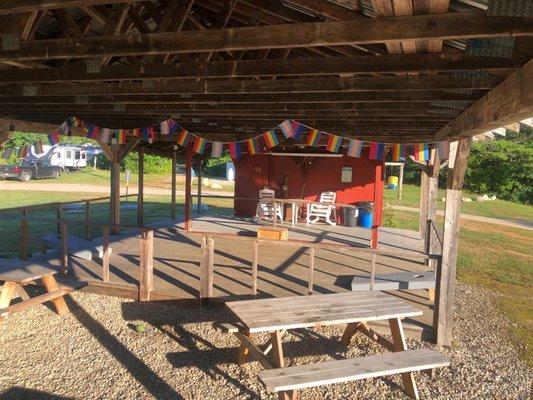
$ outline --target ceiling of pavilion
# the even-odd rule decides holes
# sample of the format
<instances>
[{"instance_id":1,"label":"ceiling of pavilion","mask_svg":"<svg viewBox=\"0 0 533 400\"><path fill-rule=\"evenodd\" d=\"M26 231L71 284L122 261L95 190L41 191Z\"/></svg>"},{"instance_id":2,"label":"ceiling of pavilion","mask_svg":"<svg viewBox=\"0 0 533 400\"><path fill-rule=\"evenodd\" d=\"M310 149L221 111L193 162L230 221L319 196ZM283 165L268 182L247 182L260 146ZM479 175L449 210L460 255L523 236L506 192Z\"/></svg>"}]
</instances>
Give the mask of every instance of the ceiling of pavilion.
<instances>
[{"instance_id":1,"label":"ceiling of pavilion","mask_svg":"<svg viewBox=\"0 0 533 400\"><path fill-rule=\"evenodd\" d=\"M63 1L19 0L6 2L14 5L0 5L0 32L3 38L0 53L0 117L59 124L69 116L77 116L90 123L111 128L131 128L144 126L172 118L191 132L219 140L234 140L254 136L290 118L324 131L356 138L398 141L430 140L439 130L474 102L531 59L533 52L533 37L522 34L511 37L503 19L500 33L479 32L486 39L476 39L475 35L454 37L458 24L452 21L447 37L428 40L392 40L320 45L246 48L242 50L228 49L221 40L216 51L184 42L187 49L165 53L160 51L150 54L123 52L127 45L113 42L117 52L95 57L83 50L83 40L98 37L149 35L156 33L198 31L316 22L353 21L354 27L374 18L478 11L497 32L500 16L531 16L531 2L504 0L284 0L249 0L115 1L109 0ZM62 44L67 39L81 39L70 54ZM66 3L69 8L54 8ZM191 35L192 41L202 39Z\"/></svg>"}]
</instances>

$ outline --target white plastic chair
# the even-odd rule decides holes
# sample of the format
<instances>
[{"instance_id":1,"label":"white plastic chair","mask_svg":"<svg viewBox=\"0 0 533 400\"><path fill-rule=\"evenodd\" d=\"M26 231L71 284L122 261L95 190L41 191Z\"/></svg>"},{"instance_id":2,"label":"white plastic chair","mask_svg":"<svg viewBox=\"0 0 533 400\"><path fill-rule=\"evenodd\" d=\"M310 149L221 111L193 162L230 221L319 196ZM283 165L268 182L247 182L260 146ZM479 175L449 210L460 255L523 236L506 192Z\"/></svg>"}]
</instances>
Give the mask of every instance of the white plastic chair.
<instances>
[{"instance_id":1,"label":"white plastic chair","mask_svg":"<svg viewBox=\"0 0 533 400\"><path fill-rule=\"evenodd\" d=\"M334 205L336 198L336 192L327 191L329 192L322 192L320 196L320 204L307 204L307 216L306 220L307 224L314 223L318 222L321 217L330 225L335 226L336 224L336 209Z\"/></svg>"},{"instance_id":2,"label":"white plastic chair","mask_svg":"<svg viewBox=\"0 0 533 400\"><path fill-rule=\"evenodd\" d=\"M273 199L275 198L275 194L274 190L268 188L264 188L259 191L259 198L260 200L257 206L256 215L256 219L268 219L272 220L274 218L274 214L282 223L283 219L283 213L281 204L272 202L260 201L262 200Z\"/></svg>"}]
</instances>

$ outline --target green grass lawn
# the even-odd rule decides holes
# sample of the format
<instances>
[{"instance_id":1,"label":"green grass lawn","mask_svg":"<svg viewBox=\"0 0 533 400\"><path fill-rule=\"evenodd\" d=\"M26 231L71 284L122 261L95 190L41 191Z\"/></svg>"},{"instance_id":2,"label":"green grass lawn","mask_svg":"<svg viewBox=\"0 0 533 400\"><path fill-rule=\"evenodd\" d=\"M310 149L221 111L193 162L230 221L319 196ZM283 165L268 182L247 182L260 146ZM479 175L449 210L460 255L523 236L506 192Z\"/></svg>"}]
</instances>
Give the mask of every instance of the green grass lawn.
<instances>
[{"instance_id":1,"label":"green grass lawn","mask_svg":"<svg viewBox=\"0 0 533 400\"><path fill-rule=\"evenodd\" d=\"M504 218L524 220L533 220L533 206L526 205L497 199L496 201L482 202L461 203L461 213L498 218ZM404 185L403 190L403 195L401 200L397 199L398 194L398 190L391 190L386 188L384 192L385 201L393 205L397 205L413 207L419 207L420 187L412 185ZM444 204L441 200L445 195L445 189L439 189L437 208L444 211ZM475 194L464 192L463 197L469 197L475 200Z\"/></svg>"},{"instance_id":2,"label":"green grass lawn","mask_svg":"<svg viewBox=\"0 0 533 400\"><path fill-rule=\"evenodd\" d=\"M529 365L533 366L533 303L533 248L531 244L533 240L533 231L500 226L470 221L461 221L457 271L459 281L483 286L499 294L498 301L501 311L517 325L511 334ZM394 210L386 210L384 216L389 225L400 228L418 230L418 214L414 212ZM443 219L439 218L438 222L442 225Z\"/></svg>"},{"instance_id":3,"label":"green grass lawn","mask_svg":"<svg viewBox=\"0 0 533 400\"><path fill-rule=\"evenodd\" d=\"M94 170L90 167L79 171L68 172L62 173L59 179L55 180L50 179L40 180L31 180L30 184L42 183L55 184L63 183L101 186L107 188L109 186L110 174L108 170ZM145 186L150 187L170 188L171 182L171 175L151 174L144 174L144 182ZM233 191L234 182L216 180L222 186L222 190ZM185 175L177 175L177 188L183 190L185 182ZM138 179L138 175L134 173L131 174L130 186L135 189ZM125 186L125 173L121 171L121 185ZM193 188L197 186L197 178L193 178L192 183Z\"/></svg>"}]
</instances>

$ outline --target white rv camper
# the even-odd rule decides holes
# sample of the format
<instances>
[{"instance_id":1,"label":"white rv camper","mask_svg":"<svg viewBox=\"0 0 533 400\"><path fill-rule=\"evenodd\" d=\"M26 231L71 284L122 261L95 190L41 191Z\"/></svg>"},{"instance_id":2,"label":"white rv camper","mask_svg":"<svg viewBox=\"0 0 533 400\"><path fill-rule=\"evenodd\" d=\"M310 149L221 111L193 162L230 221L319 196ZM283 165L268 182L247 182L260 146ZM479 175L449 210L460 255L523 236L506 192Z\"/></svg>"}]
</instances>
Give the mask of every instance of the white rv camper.
<instances>
[{"instance_id":1,"label":"white rv camper","mask_svg":"<svg viewBox=\"0 0 533 400\"><path fill-rule=\"evenodd\" d=\"M66 170L74 170L83 168L87 166L87 151L80 146L67 144L62 144L53 146L43 145L44 154L35 154L35 147L31 146L28 158L30 160L48 160L52 166L57 166Z\"/></svg>"}]
</instances>

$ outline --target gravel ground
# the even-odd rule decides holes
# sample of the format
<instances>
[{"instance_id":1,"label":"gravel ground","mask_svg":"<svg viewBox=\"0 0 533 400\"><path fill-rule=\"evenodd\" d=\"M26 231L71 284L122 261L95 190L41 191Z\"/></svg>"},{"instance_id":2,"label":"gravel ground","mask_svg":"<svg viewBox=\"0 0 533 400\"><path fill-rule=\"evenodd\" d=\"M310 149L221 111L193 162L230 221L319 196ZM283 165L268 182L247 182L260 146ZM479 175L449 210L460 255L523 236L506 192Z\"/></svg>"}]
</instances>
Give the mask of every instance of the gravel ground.
<instances>
[{"instance_id":1,"label":"gravel ground","mask_svg":"<svg viewBox=\"0 0 533 400\"><path fill-rule=\"evenodd\" d=\"M240 399L277 398L265 392L256 377L261 366L254 361L241 368L232 363L238 342L231 335L219 333L212 328L212 321L227 319L224 310L151 303L146 304L89 294L76 293L68 300L72 313L62 319L44 307L37 307L9 317L0 329L0 399ZM431 399L529 399L532 373L525 364L518 360L517 353L510 343L506 329L510 323L494 308L494 295L483 289L459 284L454 349L443 352L451 358L452 366L438 371L433 379L424 374L417 374L421 397ZM349 351L337 343L342 331L338 328L291 331L284 339L285 354L291 365L381 353L382 349L364 337L356 336ZM407 399L401 390L399 376L324 387L300 391L300 399ZM147 328L144 333L138 333L133 327L142 322ZM409 341L410 349L431 344Z\"/></svg>"}]
</instances>

